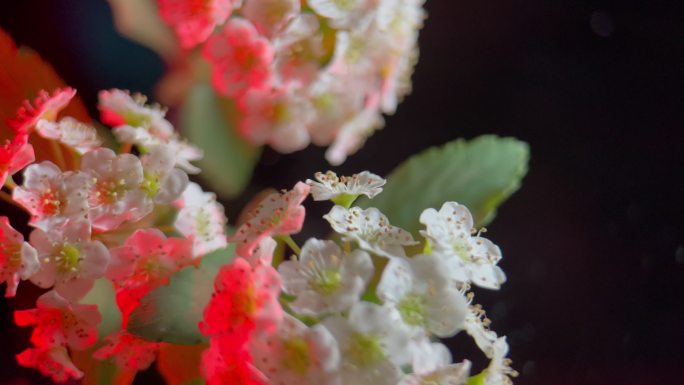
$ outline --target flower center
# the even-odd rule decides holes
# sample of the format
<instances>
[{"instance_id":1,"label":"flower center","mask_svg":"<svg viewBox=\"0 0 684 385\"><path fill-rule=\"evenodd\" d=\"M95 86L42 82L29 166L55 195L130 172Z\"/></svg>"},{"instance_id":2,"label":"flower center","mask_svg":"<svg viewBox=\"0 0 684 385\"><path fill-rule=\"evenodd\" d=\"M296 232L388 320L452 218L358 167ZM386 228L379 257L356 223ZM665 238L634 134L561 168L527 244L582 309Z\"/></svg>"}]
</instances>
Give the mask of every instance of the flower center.
<instances>
[{"instance_id":1,"label":"flower center","mask_svg":"<svg viewBox=\"0 0 684 385\"><path fill-rule=\"evenodd\" d=\"M345 10L349 10L355 5L356 1L357 0L333 0L333 3L340 9Z\"/></svg>"},{"instance_id":2,"label":"flower center","mask_svg":"<svg viewBox=\"0 0 684 385\"><path fill-rule=\"evenodd\" d=\"M71 244L66 243L62 245L61 249L55 259L57 266L59 273L68 273L77 272L81 259L82 261L80 250L75 246Z\"/></svg>"},{"instance_id":3,"label":"flower center","mask_svg":"<svg viewBox=\"0 0 684 385\"><path fill-rule=\"evenodd\" d=\"M14 271L21 266L21 244L0 244L0 261L6 258L6 266L5 268L11 271Z\"/></svg>"},{"instance_id":4,"label":"flower center","mask_svg":"<svg viewBox=\"0 0 684 385\"><path fill-rule=\"evenodd\" d=\"M317 293L324 295L330 295L337 291L341 285L342 280L339 271L330 269L330 270L319 271L309 284Z\"/></svg>"},{"instance_id":5,"label":"flower center","mask_svg":"<svg viewBox=\"0 0 684 385\"><path fill-rule=\"evenodd\" d=\"M382 360L385 356L378 337L370 335L354 332L351 336L349 344L345 352L352 362L354 364L361 367L367 367L377 363Z\"/></svg>"},{"instance_id":6,"label":"flower center","mask_svg":"<svg viewBox=\"0 0 684 385\"><path fill-rule=\"evenodd\" d=\"M462 261L467 262L471 262L471 248L467 241L461 237L457 237L452 243L451 245L454 252Z\"/></svg>"},{"instance_id":7,"label":"flower center","mask_svg":"<svg viewBox=\"0 0 684 385\"><path fill-rule=\"evenodd\" d=\"M40 212L46 215L54 215L60 213L60 207L61 203L58 192L50 188L49 188L41 194L39 202L39 207Z\"/></svg>"},{"instance_id":8,"label":"flower center","mask_svg":"<svg viewBox=\"0 0 684 385\"><path fill-rule=\"evenodd\" d=\"M111 204L115 202L119 199L125 194L127 187L125 181L122 179L118 181L119 182L110 180L98 181L96 179L95 193L95 197L98 204Z\"/></svg>"},{"instance_id":9,"label":"flower center","mask_svg":"<svg viewBox=\"0 0 684 385\"><path fill-rule=\"evenodd\" d=\"M283 366L300 374L305 374L310 364L310 358L309 346L303 338L294 338L292 339L284 340L283 343L284 357Z\"/></svg>"},{"instance_id":10,"label":"flower center","mask_svg":"<svg viewBox=\"0 0 684 385\"><path fill-rule=\"evenodd\" d=\"M158 175L153 174L145 173L143 181L141 187L146 193L149 198L153 198L158 192L160 188L160 183Z\"/></svg>"},{"instance_id":11,"label":"flower center","mask_svg":"<svg viewBox=\"0 0 684 385\"><path fill-rule=\"evenodd\" d=\"M197 214L195 221L196 230L199 235L204 239L208 241L211 237L211 224L210 217L204 209L200 209Z\"/></svg>"},{"instance_id":12,"label":"flower center","mask_svg":"<svg viewBox=\"0 0 684 385\"><path fill-rule=\"evenodd\" d=\"M406 296L398 303L397 308L402 318L406 324L413 326L425 326L427 321L426 312L426 304L424 298L416 294L410 294Z\"/></svg>"}]
</instances>

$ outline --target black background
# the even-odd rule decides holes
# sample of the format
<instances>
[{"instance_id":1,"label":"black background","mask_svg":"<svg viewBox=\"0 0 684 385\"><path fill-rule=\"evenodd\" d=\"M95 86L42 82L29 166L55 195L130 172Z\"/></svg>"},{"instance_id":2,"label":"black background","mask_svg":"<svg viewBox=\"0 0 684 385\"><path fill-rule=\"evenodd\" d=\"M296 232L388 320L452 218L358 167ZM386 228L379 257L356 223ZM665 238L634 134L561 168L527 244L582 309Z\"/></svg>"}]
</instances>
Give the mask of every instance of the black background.
<instances>
[{"instance_id":1,"label":"black background","mask_svg":"<svg viewBox=\"0 0 684 385\"><path fill-rule=\"evenodd\" d=\"M425 5L430 14L420 38L421 56L414 78L414 91L380 131L339 170L349 172L367 169L383 175L412 153L460 137L469 138L486 133L517 137L530 143L532 152L530 170L521 190L502 206L487 235L505 251L502 266L510 279L500 292L478 292L478 298L490 312L494 329L509 336L514 367L521 372L516 384L684 384L684 223L684 135L683 82L684 48L683 8L678 1L578 1L431 0ZM163 70L163 63L150 52L118 36L113 29L108 6L104 0L25 0L0 3L0 23L18 42L34 48L84 97L93 114L97 90L110 87L126 88L148 94ZM268 185L282 189L325 168L323 149L313 148L283 157L267 150L245 197L226 204L233 219L246 199ZM30 299L0 300L0 383L21 384L45 383L33 371L16 368L12 356L24 348L29 334L12 326L10 307L30 307ZM470 353L466 337L458 336L454 342L456 358ZM323 206L311 205L313 216L323 212ZM2 215L18 215L3 206ZM318 232L309 225L307 233Z\"/></svg>"}]
</instances>

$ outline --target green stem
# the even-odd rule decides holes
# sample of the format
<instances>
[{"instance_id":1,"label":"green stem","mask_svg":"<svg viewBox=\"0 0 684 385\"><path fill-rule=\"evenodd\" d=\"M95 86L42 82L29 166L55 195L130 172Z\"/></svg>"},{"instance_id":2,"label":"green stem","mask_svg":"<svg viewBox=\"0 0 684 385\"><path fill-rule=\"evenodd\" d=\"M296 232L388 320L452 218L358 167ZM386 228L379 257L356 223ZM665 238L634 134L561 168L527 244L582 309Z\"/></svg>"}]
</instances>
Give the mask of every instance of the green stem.
<instances>
[{"instance_id":1,"label":"green stem","mask_svg":"<svg viewBox=\"0 0 684 385\"><path fill-rule=\"evenodd\" d=\"M299 255L301 254L301 250L300 248L292 238L290 235L282 235L278 237L278 238L284 242L295 254Z\"/></svg>"}]
</instances>

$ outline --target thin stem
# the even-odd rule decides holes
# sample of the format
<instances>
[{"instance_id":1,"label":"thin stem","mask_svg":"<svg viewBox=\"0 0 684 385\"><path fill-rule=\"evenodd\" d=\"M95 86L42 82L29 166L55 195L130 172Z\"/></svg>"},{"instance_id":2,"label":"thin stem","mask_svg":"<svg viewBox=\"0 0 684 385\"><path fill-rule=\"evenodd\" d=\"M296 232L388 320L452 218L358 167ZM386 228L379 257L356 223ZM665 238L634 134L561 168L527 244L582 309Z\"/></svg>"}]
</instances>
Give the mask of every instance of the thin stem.
<instances>
[{"instance_id":1,"label":"thin stem","mask_svg":"<svg viewBox=\"0 0 684 385\"><path fill-rule=\"evenodd\" d=\"M298 255L302 253L300 248L292 238L290 235L282 235L278 238L287 244L288 247Z\"/></svg>"},{"instance_id":2,"label":"thin stem","mask_svg":"<svg viewBox=\"0 0 684 385\"><path fill-rule=\"evenodd\" d=\"M23 210L27 210L26 209L15 201L13 200L12 196L3 190L0 190L0 200L4 201L10 204Z\"/></svg>"},{"instance_id":3,"label":"thin stem","mask_svg":"<svg viewBox=\"0 0 684 385\"><path fill-rule=\"evenodd\" d=\"M5 182L5 187L12 191L16 188L16 184L12 178L11 176L8 176Z\"/></svg>"},{"instance_id":4,"label":"thin stem","mask_svg":"<svg viewBox=\"0 0 684 385\"><path fill-rule=\"evenodd\" d=\"M55 160L57 164L62 171L66 170L67 166L62 150L58 142L54 141L55 140L50 140L51 148L53 153L55 157Z\"/></svg>"}]
</instances>

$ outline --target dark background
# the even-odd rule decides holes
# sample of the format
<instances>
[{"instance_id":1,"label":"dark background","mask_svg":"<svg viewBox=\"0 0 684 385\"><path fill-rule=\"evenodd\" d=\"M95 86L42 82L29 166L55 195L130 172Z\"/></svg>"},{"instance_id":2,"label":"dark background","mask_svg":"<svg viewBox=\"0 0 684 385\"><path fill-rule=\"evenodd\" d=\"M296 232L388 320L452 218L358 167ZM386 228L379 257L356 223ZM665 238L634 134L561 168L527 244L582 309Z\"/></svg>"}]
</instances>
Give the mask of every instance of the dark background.
<instances>
[{"instance_id":1,"label":"dark background","mask_svg":"<svg viewBox=\"0 0 684 385\"><path fill-rule=\"evenodd\" d=\"M684 13L679 1L580 1L428 0L429 17L420 38L421 58L414 76L414 92L387 121L387 127L373 136L358 154L350 158L339 171L352 172L367 169L384 175L402 160L419 150L460 137L470 138L485 133L515 136L530 143L532 152L530 170L521 190L502 206L487 235L505 251L502 266L510 279L500 292L478 292L478 298L490 312L494 330L509 336L514 367L522 373L515 384L684 384L684 223L684 152L683 117ZM116 35L105 0L4 1L0 6L0 25L20 43L36 49L84 98L93 113L97 90L110 87L126 88L148 94L163 70L163 63L150 52ZM284 157L267 150L250 189L241 200L226 203L233 219L247 196L267 186L284 188L325 168L322 149L312 148ZM11 306L30 307L16 300L0 302L0 383L43 384L36 373L16 367L11 357L25 347L29 332L11 326ZM470 350L453 352L459 358Z\"/></svg>"}]
</instances>

